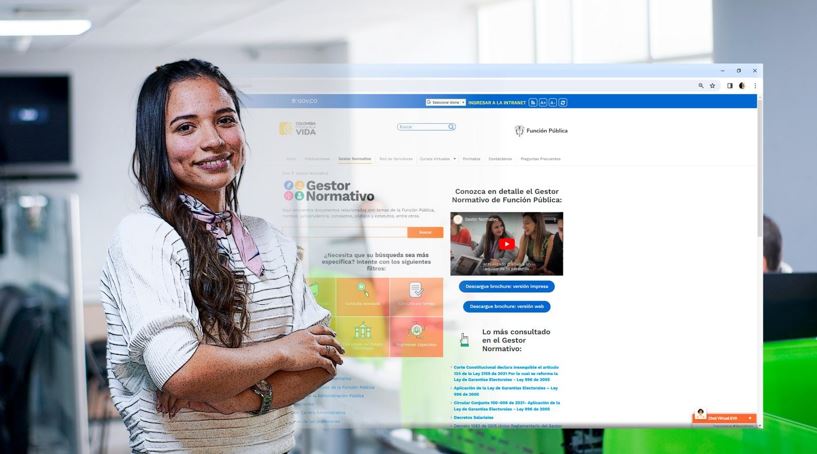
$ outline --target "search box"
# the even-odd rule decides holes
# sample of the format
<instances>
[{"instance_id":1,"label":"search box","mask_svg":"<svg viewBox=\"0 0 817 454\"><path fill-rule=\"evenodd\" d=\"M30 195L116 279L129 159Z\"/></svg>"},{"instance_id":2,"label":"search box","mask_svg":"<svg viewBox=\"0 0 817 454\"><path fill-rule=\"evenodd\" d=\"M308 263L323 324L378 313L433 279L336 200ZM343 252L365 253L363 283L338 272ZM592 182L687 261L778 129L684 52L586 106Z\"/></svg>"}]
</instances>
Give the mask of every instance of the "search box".
<instances>
[{"instance_id":1,"label":"search box","mask_svg":"<svg viewBox=\"0 0 817 454\"><path fill-rule=\"evenodd\" d=\"M456 130L456 123L398 123L396 128L400 131L452 131Z\"/></svg>"}]
</instances>

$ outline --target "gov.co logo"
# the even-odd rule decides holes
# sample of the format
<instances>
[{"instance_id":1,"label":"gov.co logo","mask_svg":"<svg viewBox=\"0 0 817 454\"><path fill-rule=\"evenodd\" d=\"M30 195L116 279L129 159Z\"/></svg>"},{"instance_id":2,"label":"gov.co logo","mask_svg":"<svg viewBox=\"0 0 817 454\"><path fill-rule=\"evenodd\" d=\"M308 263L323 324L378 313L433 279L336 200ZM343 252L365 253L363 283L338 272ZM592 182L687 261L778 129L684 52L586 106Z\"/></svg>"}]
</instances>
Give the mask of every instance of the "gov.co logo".
<instances>
[{"instance_id":1,"label":"gov.co logo","mask_svg":"<svg viewBox=\"0 0 817 454\"><path fill-rule=\"evenodd\" d=\"M522 125L517 125L515 128L515 132L518 137L520 137L524 134L525 130L525 127Z\"/></svg>"}]
</instances>

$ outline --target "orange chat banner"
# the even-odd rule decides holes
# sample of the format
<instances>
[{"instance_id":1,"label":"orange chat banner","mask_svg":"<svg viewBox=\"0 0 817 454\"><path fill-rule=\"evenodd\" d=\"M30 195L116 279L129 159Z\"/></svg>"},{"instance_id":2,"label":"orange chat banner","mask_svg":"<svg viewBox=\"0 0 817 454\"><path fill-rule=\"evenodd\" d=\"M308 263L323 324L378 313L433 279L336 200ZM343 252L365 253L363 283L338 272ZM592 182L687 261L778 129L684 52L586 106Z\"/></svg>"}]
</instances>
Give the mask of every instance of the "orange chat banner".
<instances>
[{"instance_id":1,"label":"orange chat banner","mask_svg":"<svg viewBox=\"0 0 817 454\"><path fill-rule=\"evenodd\" d=\"M753 424L757 424L757 415L754 413L709 413L704 415L692 414L692 424Z\"/></svg>"}]
</instances>

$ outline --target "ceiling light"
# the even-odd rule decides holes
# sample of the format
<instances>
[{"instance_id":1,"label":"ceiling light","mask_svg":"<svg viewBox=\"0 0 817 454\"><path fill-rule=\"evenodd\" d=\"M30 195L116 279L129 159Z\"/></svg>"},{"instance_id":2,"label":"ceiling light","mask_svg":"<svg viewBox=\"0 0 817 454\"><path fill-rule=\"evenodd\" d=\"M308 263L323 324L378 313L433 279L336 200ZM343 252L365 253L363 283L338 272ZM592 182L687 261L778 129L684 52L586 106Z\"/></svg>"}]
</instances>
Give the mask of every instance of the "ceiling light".
<instances>
[{"instance_id":1,"label":"ceiling light","mask_svg":"<svg viewBox=\"0 0 817 454\"><path fill-rule=\"evenodd\" d=\"M91 22L88 20L0 20L0 36L68 36L79 35L85 32L91 28Z\"/></svg>"}]
</instances>

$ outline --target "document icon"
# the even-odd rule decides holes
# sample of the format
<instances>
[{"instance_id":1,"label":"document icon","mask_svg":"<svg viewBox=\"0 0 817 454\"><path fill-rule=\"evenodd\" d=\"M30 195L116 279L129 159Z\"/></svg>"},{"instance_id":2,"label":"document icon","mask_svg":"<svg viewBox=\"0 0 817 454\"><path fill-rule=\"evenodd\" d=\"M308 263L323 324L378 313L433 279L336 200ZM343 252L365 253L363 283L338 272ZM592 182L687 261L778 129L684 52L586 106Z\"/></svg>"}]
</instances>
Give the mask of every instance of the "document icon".
<instances>
[{"instance_id":1,"label":"document icon","mask_svg":"<svg viewBox=\"0 0 817 454\"><path fill-rule=\"evenodd\" d=\"M412 298L418 298L422 296L424 290L421 282L411 282L409 285L409 296Z\"/></svg>"}]
</instances>

